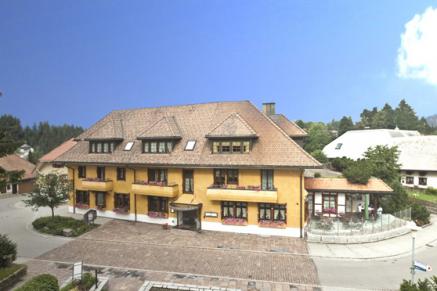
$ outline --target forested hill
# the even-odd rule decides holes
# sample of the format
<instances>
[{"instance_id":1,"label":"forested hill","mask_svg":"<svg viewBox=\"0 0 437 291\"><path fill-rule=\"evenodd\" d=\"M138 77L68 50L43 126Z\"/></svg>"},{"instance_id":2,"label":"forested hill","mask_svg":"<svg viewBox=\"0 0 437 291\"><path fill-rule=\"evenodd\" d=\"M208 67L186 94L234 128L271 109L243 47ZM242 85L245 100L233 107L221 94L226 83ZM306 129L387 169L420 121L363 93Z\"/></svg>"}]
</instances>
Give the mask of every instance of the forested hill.
<instances>
[{"instance_id":1,"label":"forested hill","mask_svg":"<svg viewBox=\"0 0 437 291\"><path fill-rule=\"evenodd\" d=\"M34 148L34 151L29 158L35 164L41 156L47 153L67 140L78 135L84 131L83 127L65 124L63 125L51 125L47 122L41 122L32 126L27 126L23 128L19 119L11 115L2 115L0 118L0 156L11 153L19 146L25 142Z\"/></svg>"}]
</instances>

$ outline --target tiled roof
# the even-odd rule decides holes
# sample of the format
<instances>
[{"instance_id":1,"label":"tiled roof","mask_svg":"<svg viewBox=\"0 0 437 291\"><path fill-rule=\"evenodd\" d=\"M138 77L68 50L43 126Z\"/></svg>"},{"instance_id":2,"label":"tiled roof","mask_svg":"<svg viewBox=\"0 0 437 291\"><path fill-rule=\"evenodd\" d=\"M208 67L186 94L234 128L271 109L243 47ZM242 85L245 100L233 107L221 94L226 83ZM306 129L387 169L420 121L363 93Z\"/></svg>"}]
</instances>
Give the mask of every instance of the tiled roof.
<instances>
[{"instance_id":1,"label":"tiled roof","mask_svg":"<svg viewBox=\"0 0 437 291\"><path fill-rule=\"evenodd\" d=\"M307 136L307 134L305 130L304 130L300 127L294 122L289 120L282 114L274 114L268 116L291 137L302 137Z\"/></svg>"},{"instance_id":2,"label":"tiled roof","mask_svg":"<svg viewBox=\"0 0 437 291\"><path fill-rule=\"evenodd\" d=\"M376 178L370 178L367 184L357 184L351 183L345 178L305 178L305 189L309 191L337 191L342 192L365 193L389 193L393 191L389 186L380 179Z\"/></svg>"},{"instance_id":3,"label":"tiled roof","mask_svg":"<svg viewBox=\"0 0 437 291\"><path fill-rule=\"evenodd\" d=\"M282 130L271 120L248 101L222 102L188 105L113 111L79 136L81 140L71 149L55 160L59 162L105 164L119 164L185 167L271 167L304 168L320 167L321 165L298 145ZM224 124L226 119L231 117L242 122L236 122L240 127L243 122L249 126L245 130L258 136L249 154L211 154L211 142L205 136L216 128L218 124ZM141 142L136 141L130 151L123 151L126 143L136 140L138 136L164 117L173 116L177 123L182 138L175 144L172 152L167 154L148 154L142 153ZM92 135L102 136L99 131L105 125L110 124L113 119L121 119L123 126L123 141L116 148L112 154L90 154L87 139ZM196 140L196 145L193 151L184 151L185 146L188 140Z\"/></svg>"},{"instance_id":4,"label":"tiled roof","mask_svg":"<svg viewBox=\"0 0 437 291\"><path fill-rule=\"evenodd\" d=\"M47 162L51 162L61 155L66 152L74 146L77 143L73 138L66 141L59 146L54 149L40 158L39 161L44 163Z\"/></svg>"},{"instance_id":5,"label":"tiled roof","mask_svg":"<svg viewBox=\"0 0 437 291\"><path fill-rule=\"evenodd\" d=\"M119 139L123 139L123 121L119 117L114 114L116 116L111 116L106 122L102 124L87 135L86 139L89 140L100 140Z\"/></svg>"},{"instance_id":6,"label":"tiled roof","mask_svg":"<svg viewBox=\"0 0 437 291\"><path fill-rule=\"evenodd\" d=\"M174 116L167 117L167 116L161 119L155 123L149 128L138 136L139 139L168 138L177 138L177 139L181 138L181 134L178 126Z\"/></svg>"},{"instance_id":7,"label":"tiled roof","mask_svg":"<svg viewBox=\"0 0 437 291\"><path fill-rule=\"evenodd\" d=\"M22 178L23 180L30 179L34 178L34 174L33 171L35 167L35 165L28 161L22 158L15 154L11 154L0 158L0 168L1 168L7 172L17 171L21 171L24 170L24 175Z\"/></svg>"},{"instance_id":8,"label":"tiled roof","mask_svg":"<svg viewBox=\"0 0 437 291\"><path fill-rule=\"evenodd\" d=\"M241 117L238 113L234 113L229 116L221 122L212 130L205 137L212 138L216 138L239 137L256 137L256 133Z\"/></svg>"}]
</instances>

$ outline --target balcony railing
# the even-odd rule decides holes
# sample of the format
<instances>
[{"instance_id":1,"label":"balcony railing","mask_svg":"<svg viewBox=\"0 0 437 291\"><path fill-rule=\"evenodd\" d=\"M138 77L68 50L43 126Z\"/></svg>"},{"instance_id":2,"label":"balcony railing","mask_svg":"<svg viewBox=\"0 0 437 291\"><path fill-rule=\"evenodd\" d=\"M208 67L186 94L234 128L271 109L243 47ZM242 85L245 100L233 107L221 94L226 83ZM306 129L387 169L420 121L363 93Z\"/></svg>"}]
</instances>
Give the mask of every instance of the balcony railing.
<instances>
[{"instance_id":1,"label":"balcony railing","mask_svg":"<svg viewBox=\"0 0 437 291\"><path fill-rule=\"evenodd\" d=\"M218 185L213 185L207 188L207 198L211 200L220 201L233 201L250 202L273 203L277 203L277 191L274 187L272 190L264 190L259 186L240 186Z\"/></svg>"},{"instance_id":2,"label":"balcony railing","mask_svg":"<svg viewBox=\"0 0 437 291\"><path fill-rule=\"evenodd\" d=\"M113 184L112 180L107 179L91 178L80 179L80 184L78 188L85 190L94 191L111 191L113 188Z\"/></svg>"},{"instance_id":3,"label":"balcony railing","mask_svg":"<svg viewBox=\"0 0 437 291\"><path fill-rule=\"evenodd\" d=\"M152 196L168 197L172 198L177 196L179 192L179 188L177 184L173 183L161 182L136 181L135 181L131 186L132 190L135 194L147 195Z\"/></svg>"}]
</instances>

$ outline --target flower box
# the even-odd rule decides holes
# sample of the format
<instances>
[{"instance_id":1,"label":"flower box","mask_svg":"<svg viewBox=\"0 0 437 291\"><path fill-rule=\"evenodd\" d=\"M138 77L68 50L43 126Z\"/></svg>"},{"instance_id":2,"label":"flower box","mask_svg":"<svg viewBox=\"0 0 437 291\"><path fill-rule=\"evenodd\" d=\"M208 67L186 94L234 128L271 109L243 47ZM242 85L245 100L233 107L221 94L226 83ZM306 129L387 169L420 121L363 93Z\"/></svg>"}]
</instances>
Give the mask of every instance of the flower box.
<instances>
[{"instance_id":1,"label":"flower box","mask_svg":"<svg viewBox=\"0 0 437 291\"><path fill-rule=\"evenodd\" d=\"M129 209L125 208L114 208L113 211L114 212L118 214L125 214L123 215L129 214Z\"/></svg>"},{"instance_id":2,"label":"flower box","mask_svg":"<svg viewBox=\"0 0 437 291\"><path fill-rule=\"evenodd\" d=\"M149 211L148 214L149 217L152 218L167 218L167 213L163 212L159 212Z\"/></svg>"},{"instance_id":3,"label":"flower box","mask_svg":"<svg viewBox=\"0 0 437 291\"><path fill-rule=\"evenodd\" d=\"M81 209L88 209L91 207L87 204L76 203L75 207Z\"/></svg>"},{"instance_id":4,"label":"flower box","mask_svg":"<svg viewBox=\"0 0 437 291\"><path fill-rule=\"evenodd\" d=\"M222 223L226 225L236 225L243 226L247 225L247 221L246 219L238 218L227 218L223 219Z\"/></svg>"},{"instance_id":5,"label":"flower box","mask_svg":"<svg viewBox=\"0 0 437 291\"><path fill-rule=\"evenodd\" d=\"M106 210L104 209L107 207L104 206L96 206L96 209L100 211Z\"/></svg>"},{"instance_id":6,"label":"flower box","mask_svg":"<svg viewBox=\"0 0 437 291\"><path fill-rule=\"evenodd\" d=\"M285 222L281 221L262 220L261 220L259 222L259 226L262 227L279 228L286 228L286 226Z\"/></svg>"},{"instance_id":7,"label":"flower box","mask_svg":"<svg viewBox=\"0 0 437 291\"><path fill-rule=\"evenodd\" d=\"M108 179L94 178L93 178L83 178L82 181L97 182L108 182L112 180Z\"/></svg>"},{"instance_id":8,"label":"flower box","mask_svg":"<svg viewBox=\"0 0 437 291\"><path fill-rule=\"evenodd\" d=\"M149 181L137 180L133 183L135 184L144 185L156 186L165 187L171 187L177 185L174 183L163 182L155 181Z\"/></svg>"}]
</instances>

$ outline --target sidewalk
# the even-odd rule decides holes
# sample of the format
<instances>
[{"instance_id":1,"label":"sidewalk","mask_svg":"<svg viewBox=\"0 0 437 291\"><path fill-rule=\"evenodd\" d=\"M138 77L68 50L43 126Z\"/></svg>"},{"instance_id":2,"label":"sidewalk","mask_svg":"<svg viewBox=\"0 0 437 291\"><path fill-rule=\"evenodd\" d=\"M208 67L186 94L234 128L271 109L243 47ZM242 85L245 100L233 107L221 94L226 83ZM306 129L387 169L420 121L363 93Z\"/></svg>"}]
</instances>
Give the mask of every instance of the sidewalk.
<instances>
[{"instance_id":1,"label":"sidewalk","mask_svg":"<svg viewBox=\"0 0 437 291\"><path fill-rule=\"evenodd\" d=\"M412 238L411 234L407 234L398 237L378 242L358 244L337 244L315 243L308 243L308 247L310 256L314 257L338 259L358 259L356 260L384 259L394 257L402 257L411 253L412 243ZM437 215L431 215L431 225L421 229L416 232L416 251L431 247L437 247Z\"/></svg>"}]
</instances>

